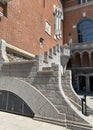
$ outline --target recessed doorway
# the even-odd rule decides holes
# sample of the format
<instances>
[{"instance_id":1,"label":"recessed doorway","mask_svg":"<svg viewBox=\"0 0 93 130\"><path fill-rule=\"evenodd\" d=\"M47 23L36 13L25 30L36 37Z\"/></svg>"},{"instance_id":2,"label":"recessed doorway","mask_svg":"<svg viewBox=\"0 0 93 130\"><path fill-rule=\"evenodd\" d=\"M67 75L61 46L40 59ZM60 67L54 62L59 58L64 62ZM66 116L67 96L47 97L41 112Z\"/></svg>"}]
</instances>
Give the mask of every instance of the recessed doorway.
<instances>
[{"instance_id":1,"label":"recessed doorway","mask_svg":"<svg viewBox=\"0 0 93 130\"><path fill-rule=\"evenodd\" d=\"M86 90L86 80L85 76L79 76L79 90L85 92Z\"/></svg>"},{"instance_id":2,"label":"recessed doorway","mask_svg":"<svg viewBox=\"0 0 93 130\"><path fill-rule=\"evenodd\" d=\"M90 91L93 91L93 76L91 76L90 78L89 76L90 87Z\"/></svg>"}]
</instances>

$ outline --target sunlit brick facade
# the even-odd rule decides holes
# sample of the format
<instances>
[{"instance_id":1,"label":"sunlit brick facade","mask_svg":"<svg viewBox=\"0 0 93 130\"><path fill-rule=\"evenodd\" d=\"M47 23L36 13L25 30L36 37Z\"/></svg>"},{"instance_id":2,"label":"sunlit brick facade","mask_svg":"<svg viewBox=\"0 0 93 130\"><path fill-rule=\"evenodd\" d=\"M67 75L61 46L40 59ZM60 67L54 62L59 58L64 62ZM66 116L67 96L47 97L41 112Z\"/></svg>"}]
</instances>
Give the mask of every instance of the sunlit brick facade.
<instances>
[{"instance_id":1,"label":"sunlit brick facade","mask_svg":"<svg viewBox=\"0 0 93 130\"><path fill-rule=\"evenodd\" d=\"M69 43L71 47L71 58L68 64L68 69L69 67L72 71L73 77L73 85L76 90L82 92L89 92L93 91L93 0L65 0L63 1L64 11L64 43Z\"/></svg>"},{"instance_id":2,"label":"sunlit brick facade","mask_svg":"<svg viewBox=\"0 0 93 130\"><path fill-rule=\"evenodd\" d=\"M55 40L54 33L54 21L55 17L54 10L54 6L60 8L58 9L62 9L62 4L61 6L60 0L51 0L53 1L47 0L11 0L6 3L0 2L0 14L4 16L0 16L0 38L5 40L8 43L14 46L24 50L28 52L33 54L37 54L41 51L42 53L57 44L63 44L62 41L62 29L63 31L62 22L62 18L61 21L60 30L61 30L60 34ZM40 39L42 43L42 38L43 40L43 47L40 51ZM4 1L6 0L2 0Z\"/></svg>"}]
</instances>

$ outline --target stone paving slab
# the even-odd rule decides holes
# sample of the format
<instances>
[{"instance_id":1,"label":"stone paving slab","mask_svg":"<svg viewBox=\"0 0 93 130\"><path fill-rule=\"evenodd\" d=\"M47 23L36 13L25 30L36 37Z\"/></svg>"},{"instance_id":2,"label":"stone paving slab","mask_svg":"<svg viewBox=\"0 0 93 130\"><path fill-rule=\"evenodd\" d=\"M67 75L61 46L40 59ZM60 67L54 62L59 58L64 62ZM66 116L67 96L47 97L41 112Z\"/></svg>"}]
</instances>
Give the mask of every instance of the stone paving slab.
<instances>
[{"instance_id":1,"label":"stone paving slab","mask_svg":"<svg viewBox=\"0 0 93 130\"><path fill-rule=\"evenodd\" d=\"M88 106L92 109L93 109L93 94L87 94L86 98L86 102ZM85 116L86 121L88 121L93 127L93 115L88 115L90 116ZM84 95L80 95L78 96L82 96ZM93 128L91 129L93 130Z\"/></svg>"},{"instance_id":2,"label":"stone paving slab","mask_svg":"<svg viewBox=\"0 0 93 130\"><path fill-rule=\"evenodd\" d=\"M87 104L92 110L93 108L93 96L89 95L91 96L87 96Z\"/></svg>"},{"instance_id":3,"label":"stone paving slab","mask_svg":"<svg viewBox=\"0 0 93 130\"><path fill-rule=\"evenodd\" d=\"M34 120L28 117L21 116L17 115L4 112L0 112L0 130L66 130L66 128L64 128L64 127L52 124L39 121Z\"/></svg>"}]
</instances>

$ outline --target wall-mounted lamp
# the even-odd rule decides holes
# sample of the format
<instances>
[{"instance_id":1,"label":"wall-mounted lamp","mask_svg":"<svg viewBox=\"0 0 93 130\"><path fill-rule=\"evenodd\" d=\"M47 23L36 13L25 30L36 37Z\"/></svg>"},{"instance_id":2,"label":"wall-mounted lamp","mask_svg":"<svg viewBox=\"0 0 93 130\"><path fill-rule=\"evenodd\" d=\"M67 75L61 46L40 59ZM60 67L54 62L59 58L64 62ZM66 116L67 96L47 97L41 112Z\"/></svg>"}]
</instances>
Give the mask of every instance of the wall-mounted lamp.
<instances>
[{"instance_id":1,"label":"wall-mounted lamp","mask_svg":"<svg viewBox=\"0 0 93 130\"><path fill-rule=\"evenodd\" d=\"M3 13L1 11L0 14L0 18L3 17Z\"/></svg>"},{"instance_id":2,"label":"wall-mounted lamp","mask_svg":"<svg viewBox=\"0 0 93 130\"><path fill-rule=\"evenodd\" d=\"M68 43L69 45L72 44L72 34L70 32L68 35Z\"/></svg>"},{"instance_id":3,"label":"wall-mounted lamp","mask_svg":"<svg viewBox=\"0 0 93 130\"><path fill-rule=\"evenodd\" d=\"M86 17L86 12L83 12L82 16L83 14L83 17Z\"/></svg>"},{"instance_id":4,"label":"wall-mounted lamp","mask_svg":"<svg viewBox=\"0 0 93 130\"><path fill-rule=\"evenodd\" d=\"M40 47L42 48L44 41L44 40L41 36L39 42L40 40Z\"/></svg>"}]
</instances>

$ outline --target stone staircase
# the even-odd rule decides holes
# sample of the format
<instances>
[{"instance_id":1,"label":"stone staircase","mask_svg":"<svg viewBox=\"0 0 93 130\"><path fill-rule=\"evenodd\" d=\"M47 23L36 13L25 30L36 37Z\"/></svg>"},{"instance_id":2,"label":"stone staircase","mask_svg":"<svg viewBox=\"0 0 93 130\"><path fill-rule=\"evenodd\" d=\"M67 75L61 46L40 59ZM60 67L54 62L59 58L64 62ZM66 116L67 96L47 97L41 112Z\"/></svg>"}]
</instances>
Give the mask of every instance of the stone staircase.
<instances>
[{"instance_id":1,"label":"stone staircase","mask_svg":"<svg viewBox=\"0 0 93 130\"><path fill-rule=\"evenodd\" d=\"M66 67L67 62L70 56L69 49L68 50L69 46L65 44L65 48L60 46L61 45L56 45L48 51L44 53L44 56L40 56L40 55L35 56L33 60L21 62L13 63L9 63L5 64L5 62L1 68L1 72L0 72L3 77L7 77L6 76L17 78L26 82L33 86L41 92L51 103L56 109L58 113L59 116L65 115L65 119L64 121L66 125L66 128L68 128L72 130L91 130L91 125L81 116L73 109L72 110L71 102L75 108L76 107L80 112L81 108L81 103L79 99L75 94L72 88L69 88L69 82L72 81L68 78L70 78L69 74L67 74ZM57 118L57 123L61 124L62 122L60 119L62 119L61 117L59 120ZM4 61L5 60L3 56L3 63ZM46 118L47 122L49 119L47 120Z\"/></svg>"},{"instance_id":2,"label":"stone staircase","mask_svg":"<svg viewBox=\"0 0 93 130\"><path fill-rule=\"evenodd\" d=\"M48 100L51 101L51 102L56 108L59 112L59 113L63 114L63 112L66 116L67 128L70 128L72 130L76 129L75 130L81 129L83 130L87 129L85 130L90 130L91 128L91 127L88 123L87 121L86 121L75 112L67 102L63 95L61 93L59 87L57 83L59 82L58 76L58 65L54 64L53 65L52 67L45 67L42 69L43 70L39 72L40 76L43 77L47 74L49 77L50 75L53 76L55 75L55 78L52 78L53 82L54 82L54 86L50 84L46 85L46 87L44 87L44 85L39 86L41 87L37 87L42 94L47 97ZM56 79L58 82L55 82ZM36 84L35 86L37 86ZM43 78L42 79L43 81Z\"/></svg>"},{"instance_id":3,"label":"stone staircase","mask_svg":"<svg viewBox=\"0 0 93 130\"><path fill-rule=\"evenodd\" d=\"M69 70L67 70L64 75L63 74L61 78L62 80L62 86L65 93L65 94L74 106L80 111L82 111L82 103L80 98L74 90L71 82L71 71ZM89 106L87 106L87 115L91 115L89 114L93 115L93 111L90 107L89 109Z\"/></svg>"},{"instance_id":4,"label":"stone staircase","mask_svg":"<svg viewBox=\"0 0 93 130\"><path fill-rule=\"evenodd\" d=\"M65 93L65 94L72 103L74 106L75 104L75 106L78 110L82 111L82 106L81 108L82 103L81 105L81 100L79 96L77 95L72 86L71 81L71 71L67 70L64 75L63 74L61 78L62 82L62 86Z\"/></svg>"},{"instance_id":5,"label":"stone staircase","mask_svg":"<svg viewBox=\"0 0 93 130\"><path fill-rule=\"evenodd\" d=\"M58 46L56 46L52 48L48 51L44 53L44 57L37 57L38 60L40 64L40 70L38 72L39 75L38 76L42 77L42 81L44 81L43 79L46 75L46 88L43 83L40 86L36 84L32 84L49 100L54 105L59 112L60 113L65 114L66 116L67 128L70 128L72 130L89 130L91 129L91 125L89 125L87 121L79 115L78 114L77 112L73 110L69 103L67 102L66 97L81 113L81 102L80 98L76 95L74 91L71 87L69 89L70 81L71 81L70 78L69 72L63 73L65 72L64 70L65 66L61 72L62 76L61 77L61 86L63 89L65 96L65 98L62 94L59 87L59 69L60 67L58 66L62 66L63 67L65 65L62 64L64 57L61 57L62 54L63 56L63 51L61 47L57 45ZM50 78L49 80L50 74L52 78ZM55 84L54 85L52 84L51 83L51 82ZM37 83L40 84L40 82Z\"/></svg>"}]
</instances>

